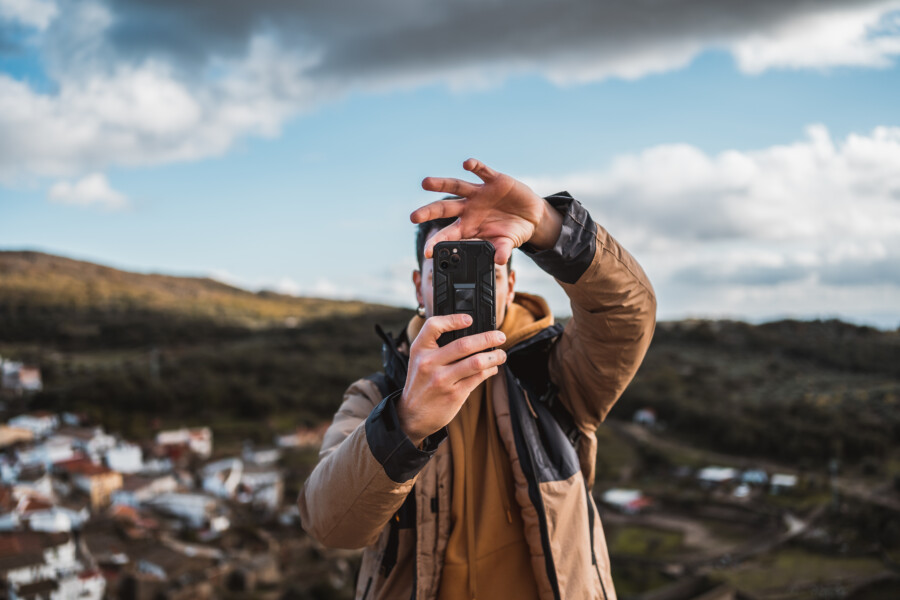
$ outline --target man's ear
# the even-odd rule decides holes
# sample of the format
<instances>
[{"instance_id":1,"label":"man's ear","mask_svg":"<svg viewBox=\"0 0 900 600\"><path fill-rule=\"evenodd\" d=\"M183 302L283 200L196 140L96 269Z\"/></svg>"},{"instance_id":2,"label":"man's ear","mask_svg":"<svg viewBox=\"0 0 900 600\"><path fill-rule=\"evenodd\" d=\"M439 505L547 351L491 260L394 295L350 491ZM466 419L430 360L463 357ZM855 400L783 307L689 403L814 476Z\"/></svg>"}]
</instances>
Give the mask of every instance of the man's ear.
<instances>
[{"instance_id":1,"label":"man's ear","mask_svg":"<svg viewBox=\"0 0 900 600\"><path fill-rule=\"evenodd\" d=\"M419 306L425 306L425 299L421 291L422 273L418 270L414 270L412 273L412 280L414 284L415 288L416 298Z\"/></svg>"}]
</instances>

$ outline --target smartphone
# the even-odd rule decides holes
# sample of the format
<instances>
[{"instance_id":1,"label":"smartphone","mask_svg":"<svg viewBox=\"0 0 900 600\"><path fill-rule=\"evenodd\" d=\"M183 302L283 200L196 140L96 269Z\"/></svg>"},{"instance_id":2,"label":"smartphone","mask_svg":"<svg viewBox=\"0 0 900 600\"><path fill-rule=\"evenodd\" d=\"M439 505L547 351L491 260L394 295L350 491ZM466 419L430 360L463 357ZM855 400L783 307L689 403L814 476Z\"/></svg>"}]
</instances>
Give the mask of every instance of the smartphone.
<instances>
[{"instance_id":1,"label":"smartphone","mask_svg":"<svg viewBox=\"0 0 900 600\"><path fill-rule=\"evenodd\" d=\"M441 347L461 337L496 329L495 292L495 266L494 262L495 248L490 242L482 240L468 240L464 241L442 242L435 245L433 252L433 298L435 315L469 314L474 321L469 328L443 333L437 341Z\"/></svg>"}]
</instances>

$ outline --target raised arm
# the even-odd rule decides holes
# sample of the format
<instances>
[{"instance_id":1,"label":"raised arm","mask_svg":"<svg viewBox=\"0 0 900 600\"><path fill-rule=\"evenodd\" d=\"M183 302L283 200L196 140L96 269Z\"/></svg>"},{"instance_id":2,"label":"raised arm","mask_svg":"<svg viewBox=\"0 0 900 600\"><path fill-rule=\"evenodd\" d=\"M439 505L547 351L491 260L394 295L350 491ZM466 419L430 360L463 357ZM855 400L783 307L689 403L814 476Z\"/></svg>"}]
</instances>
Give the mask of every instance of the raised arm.
<instances>
[{"instance_id":1,"label":"raised arm","mask_svg":"<svg viewBox=\"0 0 900 600\"><path fill-rule=\"evenodd\" d=\"M649 347L656 323L656 297L648 278L638 263L604 228L596 224L583 206L565 192L546 198L563 218L561 234L552 248L542 250L526 244L522 249L544 270L556 278L570 299L572 316L550 358L550 377L560 388L560 398L582 429L591 433L599 425L635 375Z\"/></svg>"},{"instance_id":2,"label":"raised arm","mask_svg":"<svg viewBox=\"0 0 900 600\"><path fill-rule=\"evenodd\" d=\"M555 277L570 298L573 315L551 357L551 377L561 390L560 397L582 430L593 431L599 425L635 374L649 346L655 326L656 300L652 286L637 261L602 228L593 221L585 208L565 192L543 199L522 183L507 175L496 172L474 159L468 159L463 167L479 177L483 183L477 184L451 178L426 178L422 185L427 190L455 194L463 198L433 202L412 213L411 220L417 224L433 218L457 216L458 220L431 238L424 252L427 258L436 242L477 237L491 241L497 250L496 261L504 265L514 247L521 247L544 270Z\"/></svg>"}]
</instances>

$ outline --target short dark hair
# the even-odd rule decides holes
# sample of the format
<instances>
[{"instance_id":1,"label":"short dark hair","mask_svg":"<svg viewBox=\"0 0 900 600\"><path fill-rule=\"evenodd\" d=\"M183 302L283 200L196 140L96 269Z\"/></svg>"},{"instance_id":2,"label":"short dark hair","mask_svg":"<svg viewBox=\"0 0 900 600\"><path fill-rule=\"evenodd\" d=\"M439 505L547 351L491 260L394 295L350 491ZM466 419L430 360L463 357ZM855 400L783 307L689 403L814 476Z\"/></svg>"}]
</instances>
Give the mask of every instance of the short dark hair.
<instances>
[{"instance_id":1,"label":"short dark hair","mask_svg":"<svg viewBox=\"0 0 900 600\"><path fill-rule=\"evenodd\" d=\"M422 270L424 258L424 250L427 240L433 231L439 231L445 227L450 225L456 221L457 217L446 217L423 222L417 226L416 239L416 255L420 272ZM511 269L512 255L507 263L508 273Z\"/></svg>"}]
</instances>

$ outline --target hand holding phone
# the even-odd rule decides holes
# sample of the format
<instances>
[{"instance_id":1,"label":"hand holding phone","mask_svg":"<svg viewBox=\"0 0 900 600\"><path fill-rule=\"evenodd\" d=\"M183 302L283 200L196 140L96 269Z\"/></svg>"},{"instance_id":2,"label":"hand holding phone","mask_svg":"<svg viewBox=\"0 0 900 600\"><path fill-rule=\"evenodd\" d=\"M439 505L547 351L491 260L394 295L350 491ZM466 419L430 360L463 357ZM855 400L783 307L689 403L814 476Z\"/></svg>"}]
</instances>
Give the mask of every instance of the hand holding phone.
<instances>
[{"instance_id":1,"label":"hand holding phone","mask_svg":"<svg viewBox=\"0 0 900 600\"><path fill-rule=\"evenodd\" d=\"M498 373L498 367L506 361L506 353L500 349L490 350L503 344L506 338L502 332L496 330L463 337L442 347L438 346L438 339L443 334L464 329L472 325L472 318L464 313L429 317L410 347L410 356L406 382L397 405L397 411L401 428L417 447L424 438L450 423L472 391L488 378Z\"/></svg>"}]
</instances>

